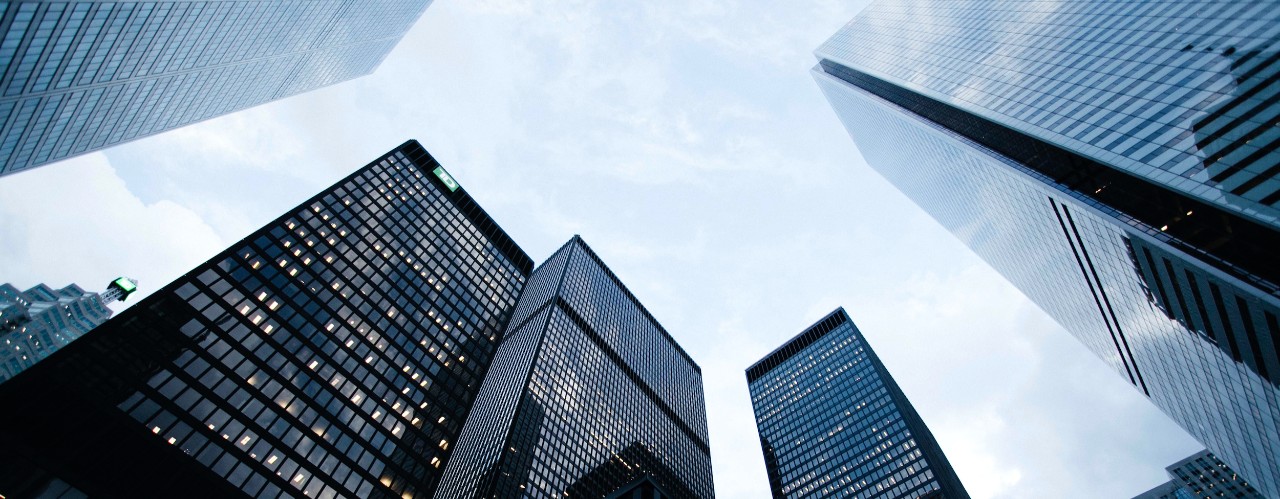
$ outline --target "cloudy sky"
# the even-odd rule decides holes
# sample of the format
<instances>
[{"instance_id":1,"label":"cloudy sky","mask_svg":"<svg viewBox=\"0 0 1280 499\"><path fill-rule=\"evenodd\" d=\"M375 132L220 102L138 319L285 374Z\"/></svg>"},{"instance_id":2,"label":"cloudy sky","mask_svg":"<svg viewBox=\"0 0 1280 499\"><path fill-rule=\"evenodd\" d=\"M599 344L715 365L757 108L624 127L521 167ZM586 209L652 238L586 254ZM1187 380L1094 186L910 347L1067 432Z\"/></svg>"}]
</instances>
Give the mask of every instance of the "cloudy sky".
<instances>
[{"instance_id":1,"label":"cloudy sky","mask_svg":"<svg viewBox=\"0 0 1280 499\"><path fill-rule=\"evenodd\" d=\"M743 369L835 307L844 305L931 428L974 498L1130 497L1166 480L1163 467L1202 448L1114 373L867 166L808 75L814 49L866 3L679 0L639 2L580 0L438 0L374 75L0 180L0 280L18 285L79 283L93 289L122 274L141 279L142 292L158 288L269 220L407 139L418 139L537 261L575 234L581 234L704 368L716 491L722 499L769 496Z\"/></svg>"}]
</instances>

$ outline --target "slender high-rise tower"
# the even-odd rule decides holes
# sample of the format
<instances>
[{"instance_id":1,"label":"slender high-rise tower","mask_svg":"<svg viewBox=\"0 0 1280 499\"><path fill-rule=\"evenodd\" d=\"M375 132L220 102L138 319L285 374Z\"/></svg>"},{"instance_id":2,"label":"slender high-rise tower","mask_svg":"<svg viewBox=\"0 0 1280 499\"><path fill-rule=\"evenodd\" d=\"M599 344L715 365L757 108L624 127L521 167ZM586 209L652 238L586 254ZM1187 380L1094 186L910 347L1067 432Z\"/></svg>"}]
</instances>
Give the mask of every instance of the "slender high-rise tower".
<instances>
[{"instance_id":1,"label":"slender high-rise tower","mask_svg":"<svg viewBox=\"0 0 1280 499\"><path fill-rule=\"evenodd\" d=\"M0 371L0 384L111 318L110 303L125 300L136 288L137 281L122 277L110 282L106 291L99 293L88 292L73 284L55 291L42 283L22 293L10 284L0 285Z\"/></svg>"},{"instance_id":2,"label":"slender high-rise tower","mask_svg":"<svg viewBox=\"0 0 1280 499\"><path fill-rule=\"evenodd\" d=\"M643 491L681 498L712 498L713 490L701 369L580 238L576 236L535 270L507 328L506 338L499 349L436 496L443 499L504 498L603 498Z\"/></svg>"},{"instance_id":3,"label":"slender high-rise tower","mask_svg":"<svg viewBox=\"0 0 1280 499\"><path fill-rule=\"evenodd\" d=\"M968 495L930 431L842 307L821 319L747 369L746 373L773 497L779 499L793 497L852 497L968 499Z\"/></svg>"},{"instance_id":4,"label":"slender high-rise tower","mask_svg":"<svg viewBox=\"0 0 1280 499\"><path fill-rule=\"evenodd\" d=\"M869 164L966 244L1195 437L1267 495L1280 498L1280 381L1280 175L1280 1L1222 2L1192 0L1053 2L907 0L874 3L818 49L813 75Z\"/></svg>"},{"instance_id":5,"label":"slender high-rise tower","mask_svg":"<svg viewBox=\"0 0 1280 499\"><path fill-rule=\"evenodd\" d=\"M446 464L533 262L418 143L411 140L301 204L0 387L0 496L13 497L57 496L68 489L93 497L431 497Z\"/></svg>"},{"instance_id":6,"label":"slender high-rise tower","mask_svg":"<svg viewBox=\"0 0 1280 499\"><path fill-rule=\"evenodd\" d=\"M373 2L342 0L246 2L225 0L189 1L22 1L0 2L0 176L125 142L368 74L373 71L430 4L430 0L397 0Z\"/></svg>"}]
</instances>

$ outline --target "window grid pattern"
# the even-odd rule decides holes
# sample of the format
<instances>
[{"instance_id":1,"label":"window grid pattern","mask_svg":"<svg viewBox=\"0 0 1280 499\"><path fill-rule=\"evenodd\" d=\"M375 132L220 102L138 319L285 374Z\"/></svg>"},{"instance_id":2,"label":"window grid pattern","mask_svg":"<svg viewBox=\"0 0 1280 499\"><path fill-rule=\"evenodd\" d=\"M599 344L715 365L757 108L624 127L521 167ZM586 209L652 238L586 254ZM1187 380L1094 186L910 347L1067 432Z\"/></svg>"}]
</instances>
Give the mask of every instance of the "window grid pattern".
<instances>
[{"instance_id":1,"label":"window grid pattern","mask_svg":"<svg viewBox=\"0 0 1280 499\"><path fill-rule=\"evenodd\" d=\"M677 497L713 497L700 370L579 238L573 239L535 271L515 315L528 317L523 324L515 320L510 327L519 330L501 347L491 372L486 381L437 496L441 498L505 497L603 497L646 475Z\"/></svg>"},{"instance_id":2,"label":"window grid pattern","mask_svg":"<svg viewBox=\"0 0 1280 499\"><path fill-rule=\"evenodd\" d=\"M875 2L818 49L819 55L1068 148L1112 166L1276 227L1280 225L1280 15L1276 2L1217 2L1206 0L1095 0L1075 2L980 0L952 1Z\"/></svg>"},{"instance_id":3,"label":"window grid pattern","mask_svg":"<svg viewBox=\"0 0 1280 499\"><path fill-rule=\"evenodd\" d=\"M1280 461L1280 392L1273 380L1273 365L1280 364L1277 300L1130 226L1112 209L1083 200L1063 186L1050 183L1012 161L871 94L815 69L813 75L869 164L990 264L1105 362L1150 397L1153 402L1234 469L1271 495L1280 494Z\"/></svg>"},{"instance_id":4,"label":"window grid pattern","mask_svg":"<svg viewBox=\"0 0 1280 499\"><path fill-rule=\"evenodd\" d=\"M1175 484L1180 485L1193 497L1215 497L1253 499L1263 499L1262 495L1245 480L1224 463L1215 457L1213 453L1206 450L1193 455L1166 469Z\"/></svg>"},{"instance_id":5,"label":"window grid pattern","mask_svg":"<svg viewBox=\"0 0 1280 499\"><path fill-rule=\"evenodd\" d=\"M109 319L112 314L97 293L87 292L74 284L57 290L41 284L22 292L10 284L0 285L0 384Z\"/></svg>"},{"instance_id":6,"label":"window grid pattern","mask_svg":"<svg viewBox=\"0 0 1280 499\"><path fill-rule=\"evenodd\" d=\"M150 453L181 451L184 467L206 469L250 497L432 497L533 262L461 191L451 192L430 172L439 165L412 140L276 220L107 324L81 350L151 334L181 345L168 358L152 354L131 363L155 366L132 382L122 368L102 369L122 380L107 382L122 394L111 407L96 408L107 418L126 416L146 432Z\"/></svg>"},{"instance_id":7,"label":"window grid pattern","mask_svg":"<svg viewBox=\"0 0 1280 499\"><path fill-rule=\"evenodd\" d=\"M754 374L748 384L775 497L917 498L939 493L944 497L968 497L932 438L897 389L858 331L840 309L795 338L808 344L798 349L780 348L784 360L769 362L772 367ZM805 337L811 330L824 329L817 338Z\"/></svg>"},{"instance_id":8,"label":"window grid pattern","mask_svg":"<svg viewBox=\"0 0 1280 499\"><path fill-rule=\"evenodd\" d=\"M644 383L656 391L664 403L676 411L680 419L696 432L700 441L707 442L705 400L700 370L688 355L617 279L590 248L584 245L572 255L569 277L562 286L561 295L571 308L576 311L629 367L639 374ZM660 345L649 345L656 341Z\"/></svg>"},{"instance_id":9,"label":"window grid pattern","mask_svg":"<svg viewBox=\"0 0 1280 499\"><path fill-rule=\"evenodd\" d=\"M429 0L388 1L374 8L354 0L254 2L215 1L163 2L0 2L0 176L167 130L371 73L429 4Z\"/></svg>"},{"instance_id":10,"label":"window grid pattern","mask_svg":"<svg viewBox=\"0 0 1280 499\"><path fill-rule=\"evenodd\" d=\"M301 210L216 265L177 291L188 303L209 303L184 332L204 339L188 365L180 358L173 371L155 375L148 383L156 392L120 406L206 464L252 494L259 494L273 472L310 497L367 496L376 488L388 488L398 496L428 496L460 428L501 332L505 310L513 306L524 277L451 204L419 168L398 152ZM199 431L185 433L174 415L162 410L151 413L153 399L182 399L183 419ZM227 445L196 447L209 440L207 433L219 434L242 452L228 452ZM190 395L184 388L198 383L217 397ZM254 445L266 434L279 439L277 445ZM235 402L229 410L213 402L221 397ZM218 466L225 460L236 468L226 471Z\"/></svg>"}]
</instances>

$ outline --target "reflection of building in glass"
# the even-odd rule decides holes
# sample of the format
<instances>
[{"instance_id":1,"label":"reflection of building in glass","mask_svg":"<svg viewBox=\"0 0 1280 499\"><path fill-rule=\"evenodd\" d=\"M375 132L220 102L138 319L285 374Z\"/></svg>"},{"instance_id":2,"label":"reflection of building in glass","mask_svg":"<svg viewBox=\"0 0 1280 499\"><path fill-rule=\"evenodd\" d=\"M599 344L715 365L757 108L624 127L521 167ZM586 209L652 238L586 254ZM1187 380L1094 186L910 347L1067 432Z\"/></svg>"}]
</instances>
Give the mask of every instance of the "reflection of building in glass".
<instances>
[{"instance_id":1,"label":"reflection of building in glass","mask_svg":"<svg viewBox=\"0 0 1280 499\"><path fill-rule=\"evenodd\" d=\"M56 290L42 284L22 292L10 284L0 285L0 383L7 380L110 318L111 312L106 305L117 300L123 300L136 289L137 281L121 277L111 282L103 293L87 292L75 284Z\"/></svg>"},{"instance_id":2,"label":"reflection of building in glass","mask_svg":"<svg viewBox=\"0 0 1280 499\"><path fill-rule=\"evenodd\" d=\"M1135 497L1134 499L1190 499L1212 497L1251 499L1264 499L1248 482L1210 452L1205 450L1184 459L1166 468L1171 480Z\"/></svg>"},{"instance_id":3,"label":"reflection of building in glass","mask_svg":"<svg viewBox=\"0 0 1280 499\"><path fill-rule=\"evenodd\" d=\"M431 0L362 1L348 0L238 2L226 0L192 1L97 1L53 2L31 0L0 3L0 175L12 173L186 125L371 73L424 11Z\"/></svg>"},{"instance_id":4,"label":"reflection of building in glass","mask_svg":"<svg viewBox=\"0 0 1280 499\"><path fill-rule=\"evenodd\" d=\"M1195 145L1202 153L1205 172L1209 182L1230 194L1273 207L1280 205L1280 137L1275 130L1280 124L1280 111L1275 98L1280 90L1280 50L1274 38L1265 44L1247 44L1250 48L1241 50L1234 46L1223 47L1186 45L1183 50L1223 54L1231 81L1225 99L1219 99L1197 116L1193 125Z\"/></svg>"},{"instance_id":5,"label":"reflection of building in glass","mask_svg":"<svg viewBox=\"0 0 1280 499\"><path fill-rule=\"evenodd\" d=\"M667 499L683 497L691 497L686 495L676 495L666 491L648 476L644 476L626 485L608 496L604 499Z\"/></svg>"},{"instance_id":6,"label":"reflection of building in glass","mask_svg":"<svg viewBox=\"0 0 1280 499\"><path fill-rule=\"evenodd\" d=\"M902 498L935 497L956 499L969 497L930 431L843 309L837 309L747 369L747 376L773 497L869 497Z\"/></svg>"},{"instance_id":7,"label":"reflection of building in glass","mask_svg":"<svg viewBox=\"0 0 1280 499\"><path fill-rule=\"evenodd\" d=\"M581 239L576 236L534 271L514 313L436 496L444 499L513 497L516 489L520 497L605 497L644 476L679 497L713 497L702 380L700 369Z\"/></svg>"},{"instance_id":8,"label":"reflection of building in glass","mask_svg":"<svg viewBox=\"0 0 1280 499\"><path fill-rule=\"evenodd\" d=\"M1279 104L1273 97L1278 89L1280 5L1274 1L1234 3L1182 0L1159 3L1086 1L1059 3L994 2L961 4L912 0L874 3L818 49L814 77L869 164L970 247L1178 423L1269 496L1280 496L1280 273L1274 254L1280 246Z\"/></svg>"},{"instance_id":9,"label":"reflection of building in glass","mask_svg":"<svg viewBox=\"0 0 1280 499\"><path fill-rule=\"evenodd\" d=\"M514 449L502 467L496 463L490 467L490 472L481 478L480 483L493 483L493 490L497 497L519 497L527 487L524 478L510 471L529 469L534 463L534 454L531 450L536 448L546 416L545 411L536 398L529 393L524 393L519 403L521 409L511 428L509 449Z\"/></svg>"},{"instance_id":10,"label":"reflection of building in glass","mask_svg":"<svg viewBox=\"0 0 1280 499\"><path fill-rule=\"evenodd\" d=\"M418 143L410 141L288 212L0 387L0 495L24 497L74 488L92 497L431 497L533 263Z\"/></svg>"}]
</instances>

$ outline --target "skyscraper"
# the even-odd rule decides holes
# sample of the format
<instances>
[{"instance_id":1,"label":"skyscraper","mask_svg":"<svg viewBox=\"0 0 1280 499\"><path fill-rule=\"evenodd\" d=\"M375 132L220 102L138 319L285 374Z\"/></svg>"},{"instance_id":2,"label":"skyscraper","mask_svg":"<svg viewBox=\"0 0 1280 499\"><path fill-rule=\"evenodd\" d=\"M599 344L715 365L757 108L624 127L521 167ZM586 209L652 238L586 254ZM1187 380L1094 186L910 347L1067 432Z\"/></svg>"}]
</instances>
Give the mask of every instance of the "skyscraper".
<instances>
[{"instance_id":1,"label":"skyscraper","mask_svg":"<svg viewBox=\"0 0 1280 499\"><path fill-rule=\"evenodd\" d=\"M443 479L437 497L444 499L533 497L552 498L602 498L634 487L645 476L671 497L712 498L713 493L701 370L697 365L579 237L574 237L535 270L518 305Z\"/></svg>"},{"instance_id":2,"label":"skyscraper","mask_svg":"<svg viewBox=\"0 0 1280 499\"><path fill-rule=\"evenodd\" d=\"M190 1L88 1L52 2L27 0L0 3L0 176L147 136L371 73L430 4L430 0L403 0L372 2L349 0L238 2L228 0Z\"/></svg>"},{"instance_id":3,"label":"skyscraper","mask_svg":"<svg viewBox=\"0 0 1280 499\"><path fill-rule=\"evenodd\" d=\"M935 438L842 307L818 321L747 369L746 373L772 494L776 498L822 497L941 498L955 499L969 497Z\"/></svg>"},{"instance_id":4,"label":"skyscraper","mask_svg":"<svg viewBox=\"0 0 1280 499\"><path fill-rule=\"evenodd\" d=\"M1135 499L1191 499L1220 497L1246 499L1263 499L1261 495L1242 477L1208 451L1203 450L1165 468L1172 480L1134 498Z\"/></svg>"},{"instance_id":5,"label":"skyscraper","mask_svg":"<svg viewBox=\"0 0 1280 499\"><path fill-rule=\"evenodd\" d=\"M1226 3L1203 1L1026 3L998 0L963 2L910 0L873 4L819 48L813 75L869 164L960 239L1214 453L1272 497L1280 497L1280 270L1274 258L1280 239L1276 90L1280 90L1280 4L1274 1Z\"/></svg>"},{"instance_id":6,"label":"skyscraper","mask_svg":"<svg viewBox=\"0 0 1280 499\"><path fill-rule=\"evenodd\" d=\"M109 283L107 290L100 294L86 291L74 284L55 290L42 283L24 292L7 283L0 286L0 349L0 384L109 319L112 313L106 305L118 300L122 301L136 289L137 281L121 277Z\"/></svg>"},{"instance_id":7,"label":"skyscraper","mask_svg":"<svg viewBox=\"0 0 1280 499\"><path fill-rule=\"evenodd\" d=\"M419 144L411 140L301 204L0 387L0 495L24 497L73 489L93 497L431 497L533 262Z\"/></svg>"}]
</instances>

